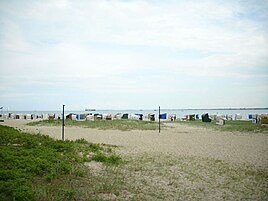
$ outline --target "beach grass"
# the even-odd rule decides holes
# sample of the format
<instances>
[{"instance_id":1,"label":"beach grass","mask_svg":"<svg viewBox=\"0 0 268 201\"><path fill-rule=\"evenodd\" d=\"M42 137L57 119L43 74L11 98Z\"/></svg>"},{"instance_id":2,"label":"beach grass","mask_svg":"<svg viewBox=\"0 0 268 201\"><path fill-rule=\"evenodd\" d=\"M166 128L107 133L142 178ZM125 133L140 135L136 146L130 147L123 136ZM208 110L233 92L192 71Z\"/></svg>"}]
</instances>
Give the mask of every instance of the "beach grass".
<instances>
[{"instance_id":1,"label":"beach grass","mask_svg":"<svg viewBox=\"0 0 268 201\"><path fill-rule=\"evenodd\" d=\"M125 175L130 178L127 181L125 185L130 187L127 189L132 189L132 200L265 200L268 195L268 173L267 168L259 168L242 164L239 165L211 158L206 158L194 156L176 156L160 154L156 155L149 155L145 154L137 158L134 157L132 162L127 163L126 166ZM128 175L128 174L136 176L134 178Z\"/></svg>"},{"instance_id":2,"label":"beach grass","mask_svg":"<svg viewBox=\"0 0 268 201\"><path fill-rule=\"evenodd\" d=\"M268 195L268 185L267 181L268 177L268 173L267 169L244 165L238 165L223 161L210 158L187 156L173 156L162 154L142 154L140 155L129 155L123 158L126 162L118 166L107 166L105 171L97 172L100 174L90 174L80 180L83 184L75 185L79 188L80 198L85 198L84 200L169 200L261 200L265 200Z\"/></svg>"},{"instance_id":3,"label":"beach grass","mask_svg":"<svg viewBox=\"0 0 268 201\"><path fill-rule=\"evenodd\" d=\"M65 121L65 126L75 126L92 128L101 129L105 129L103 130L109 129L125 131L132 130L157 130L158 128L158 123L156 122L149 121L129 120L106 120L86 121L75 121L67 119ZM42 120L40 121L36 121L28 123L27 125L34 126L58 126L62 125L62 121L60 120Z\"/></svg>"},{"instance_id":4,"label":"beach grass","mask_svg":"<svg viewBox=\"0 0 268 201\"><path fill-rule=\"evenodd\" d=\"M252 121L242 120L235 120L225 121L225 125L217 125L215 121L209 122L202 122L202 120L196 120L192 121L176 121L176 123L178 123L193 126L197 126L204 127L210 129L218 130L223 131L228 131L232 132L236 131L240 132L244 132L261 133L268 134L268 125L263 125L259 123L257 124L252 123Z\"/></svg>"},{"instance_id":5,"label":"beach grass","mask_svg":"<svg viewBox=\"0 0 268 201\"><path fill-rule=\"evenodd\" d=\"M84 176L89 174L85 164L94 161L108 166L122 163L121 157L113 152L114 146L107 145L93 144L81 139L74 141L68 141L55 140L47 136L38 134L31 134L19 131L13 128L5 126L0 126L0 200L71 200L78 195L77 189L73 188L70 181L79 181Z\"/></svg>"}]
</instances>

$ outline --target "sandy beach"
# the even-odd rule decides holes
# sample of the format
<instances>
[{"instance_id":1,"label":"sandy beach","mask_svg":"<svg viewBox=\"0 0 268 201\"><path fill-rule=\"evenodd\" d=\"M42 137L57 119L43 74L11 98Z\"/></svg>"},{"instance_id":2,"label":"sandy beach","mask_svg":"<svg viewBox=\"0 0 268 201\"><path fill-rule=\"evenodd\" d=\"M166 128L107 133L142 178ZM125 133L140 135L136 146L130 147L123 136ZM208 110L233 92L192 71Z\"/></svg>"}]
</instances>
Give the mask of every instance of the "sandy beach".
<instances>
[{"instance_id":1,"label":"sandy beach","mask_svg":"<svg viewBox=\"0 0 268 201\"><path fill-rule=\"evenodd\" d=\"M143 154L181 156L197 156L207 158L212 158L238 164L246 164L268 168L268 136L264 134L233 132L223 132L202 128L192 127L184 125L167 123L167 127L159 133L156 131L142 131L136 130L130 131L104 130L76 127L65 127L65 138L72 140L83 138L94 143L101 143L115 145L119 146L118 152L123 155L141 155ZM5 120L5 122L0 124L11 126L23 130L31 132L45 134L57 139L61 139L61 127L39 126L29 126L25 125L30 121L24 120Z\"/></svg>"}]
</instances>

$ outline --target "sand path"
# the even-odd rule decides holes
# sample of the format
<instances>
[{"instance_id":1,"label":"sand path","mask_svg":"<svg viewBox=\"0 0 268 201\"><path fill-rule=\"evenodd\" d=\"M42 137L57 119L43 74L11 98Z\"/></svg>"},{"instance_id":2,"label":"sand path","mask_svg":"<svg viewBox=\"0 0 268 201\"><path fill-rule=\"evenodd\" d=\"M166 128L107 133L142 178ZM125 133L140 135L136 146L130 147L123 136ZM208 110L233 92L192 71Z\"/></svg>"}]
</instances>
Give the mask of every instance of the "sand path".
<instances>
[{"instance_id":1,"label":"sand path","mask_svg":"<svg viewBox=\"0 0 268 201\"><path fill-rule=\"evenodd\" d=\"M268 168L268 135L251 133L229 132L224 132L216 131L204 128L194 127L178 124L169 124L169 127L159 133L156 131L140 131L136 130L130 131L104 130L76 127L65 127L65 138L73 140L83 138L94 143L102 143L116 145L120 146L120 152L123 154L162 154L167 154L176 156L181 155L185 155L207 157L211 157L216 159L228 161L236 163L244 163ZM61 127L40 126L40 127L25 125L30 121L20 120L5 120L5 122L0 124L7 125L32 132L39 132L50 136L57 139L61 139Z\"/></svg>"}]
</instances>

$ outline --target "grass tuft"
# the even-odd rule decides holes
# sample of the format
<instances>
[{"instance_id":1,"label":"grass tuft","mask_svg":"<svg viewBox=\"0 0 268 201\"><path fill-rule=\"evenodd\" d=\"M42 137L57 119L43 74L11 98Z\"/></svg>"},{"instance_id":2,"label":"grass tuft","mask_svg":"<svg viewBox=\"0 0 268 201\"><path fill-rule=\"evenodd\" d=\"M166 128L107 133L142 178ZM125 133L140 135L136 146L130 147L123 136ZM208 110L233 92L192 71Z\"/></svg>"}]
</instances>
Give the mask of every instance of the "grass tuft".
<instances>
[{"instance_id":1,"label":"grass tuft","mask_svg":"<svg viewBox=\"0 0 268 201\"><path fill-rule=\"evenodd\" d=\"M102 162L110 164L119 164L122 160L120 159L122 158L117 155L111 154L113 155L108 156L100 152L100 153L97 154L92 157L92 160L99 162Z\"/></svg>"}]
</instances>

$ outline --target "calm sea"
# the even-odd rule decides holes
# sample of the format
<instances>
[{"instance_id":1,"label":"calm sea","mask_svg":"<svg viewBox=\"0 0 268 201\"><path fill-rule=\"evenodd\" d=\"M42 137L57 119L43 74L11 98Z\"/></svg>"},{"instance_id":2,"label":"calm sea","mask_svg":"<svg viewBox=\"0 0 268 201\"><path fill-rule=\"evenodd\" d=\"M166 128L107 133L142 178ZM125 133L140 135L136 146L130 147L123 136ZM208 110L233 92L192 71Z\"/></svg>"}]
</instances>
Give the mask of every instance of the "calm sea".
<instances>
[{"instance_id":1,"label":"calm sea","mask_svg":"<svg viewBox=\"0 0 268 201\"><path fill-rule=\"evenodd\" d=\"M186 115L193 114L197 114L201 115L205 113L207 113L213 115L233 115L238 114L242 115L242 119L248 119L248 115L251 114L268 114L268 108L264 108L266 109L161 109L161 114L166 112L169 116L174 114L179 118L185 117ZM114 115L118 113L139 114L148 115L146 114L152 113L156 114L157 117L158 115L158 109L156 110L107 110L85 111L71 111L65 110L65 114L71 113L80 114L85 114L89 113L96 114L110 114ZM60 114L63 112L61 111L3 111L4 114L10 113L19 114Z\"/></svg>"}]
</instances>

